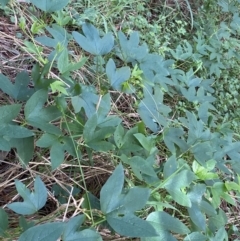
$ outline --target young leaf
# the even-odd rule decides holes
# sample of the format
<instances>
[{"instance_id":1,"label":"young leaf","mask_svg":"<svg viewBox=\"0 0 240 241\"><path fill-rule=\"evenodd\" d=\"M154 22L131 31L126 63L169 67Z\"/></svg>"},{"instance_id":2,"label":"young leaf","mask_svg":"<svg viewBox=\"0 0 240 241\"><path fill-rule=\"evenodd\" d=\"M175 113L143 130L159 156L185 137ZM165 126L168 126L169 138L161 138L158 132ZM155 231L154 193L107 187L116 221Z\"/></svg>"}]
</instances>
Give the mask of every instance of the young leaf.
<instances>
[{"instance_id":1,"label":"young leaf","mask_svg":"<svg viewBox=\"0 0 240 241\"><path fill-rule=\"evenodd\" d=\"M111 59L110 59L107 64L106 67L106 73L110 82L112 87L117 90L121 91L122 89L122 84L129 79L131 75L130 68L128 67L123 67L119 69L116 69L116 66L113 60Z\"/></svg>"},{"instance_id":2,"label":"young leaf","mask_svg":"<svg viewBox=\"0 0 240 241\"><path fill-rule=\"evenodd\" d=\"M25 215L29 215L33 214L43 207L45 204L47 200L47 190L44 184L41 180L39 176L37 176L34 182L34 192L31 193L29 189L21 182L17 180L15 180L15 182L16 188L19 194L23 197L24 201L25 202L15 202L7 205L8 208L19 214Z\"/></svg>"},{"instance_id":3,"label":"young leaf","mask_svg":"<svg viewBox=\"0 0 240 241\"><path fill-rule=\"evenodd\" d=\"M100 198L101 208L102 212L107 213L108 213L115 209L119 204L119 197L122 191L124 182L124 173L123 166L120 164L119 164L114 171L102 188L100 192Z\"/></svg>"},{"instance_id":4,"label":"young leaf","mask_svg":"<svg viewBox=\"0 0 240 241\"><path fill-rule=\"evenodd\" d=\"M43 107L47 99L48 95L47 91L42 89L35 92L27 102L24 109L26 119L29 124L35 127L42 129L42 130L52 134L60 135L61 131L57 127L52 125L53 124L49 124L49 122L57 118L61 115L61 113L56 107L52 106L44 108L45 107Z\"/></svg>"},{"instance_id":5,"label":"young leaf","mask_svg":"<svg viewBox=\"0 0 240 241\"><path fill-rule=\"evenodd\" d=\"M47 223L33 227L27 230L22 234L21 235L18 241L37 241L35 240L42 241L55 241L60 237L63 232L65 225L65 223L59 223L55 222L57 223Z\"/></svg>"},{"instance_id":6,"label":"young leaf","mask_svg":"<svg viewBox=\"0 0 240 241\"><path fill-rule=\"evenodd\" d=\"M2 91L10 96L16 100L25 101L29 99L34 92L34 89L29 89L28 86L30 79L27 73L23 71L19 73L18 73L16 78L15 80L15 84L12 84L10 80L2 74L0 74L0 89L2 89Z\"/></svg>"},{"instance_id":7,"label":"young leaf","mask_svg":"<svg viewBox=\"0 0 240 241\"><path fill-rule=\"evenodd\" d=\"M34 0L30 0L32 4L39 8L40 9L45 12L54 12L58 11L62 9L68 4L69 0L40 0L42 1Z\"/></svg>"},{"instance_id":8,"label":"young leaf","mask_svg":"<svg viewBox=\"0 0 240 241\"><path fill-rule=\"evenodd\" d=\"M57 81L55 81L52 83L50 85L51 88L53 93L58 92L62 93L66 95L68 95L66 88L66 85L61 81L55 80Z\"/></svg>"},{"instance_id":9,"label":"young leaf","mask_svg":"<svg viewBox=\"0 0 240 241\"><path fill-rule=\"evenodd\" d=\"M105 34L103 38L100 38L98 30L92 25L88 23L84 23L82 26L83 34L84 32L85 36L75 31L72 34L77 43L86 51L94 55L104 55L110 52L112 49L114 45L114 39L112 34L110 33Z\"/></svg>"},{"instance_id":10,"label":"young leaf","mask_svg":"<svg viewBox=\"0 0 240 241\"><path fill-rule=\"evenodd\" d=\"M8 228L8 216L4 209L0 208L0 236L4 236L3 237L5 236L5 232Z\"/></svg>"},{"instance_id":11,"label":"young leaf","mask_svg":"<svg viewBox=\"0 0 240 241\"><path fill-rule=\"evenodd\" d=\"M83 223L85 219L84 215L80 215L70 219L70 220L66 225L66 227L63 233L63 235L62 237L64 241L75 241L73 240L80 241L102 241L100 234L95 231L91 229L85 229L81 231L77 231L79 228Z\"/></svg>"}]
</instances>

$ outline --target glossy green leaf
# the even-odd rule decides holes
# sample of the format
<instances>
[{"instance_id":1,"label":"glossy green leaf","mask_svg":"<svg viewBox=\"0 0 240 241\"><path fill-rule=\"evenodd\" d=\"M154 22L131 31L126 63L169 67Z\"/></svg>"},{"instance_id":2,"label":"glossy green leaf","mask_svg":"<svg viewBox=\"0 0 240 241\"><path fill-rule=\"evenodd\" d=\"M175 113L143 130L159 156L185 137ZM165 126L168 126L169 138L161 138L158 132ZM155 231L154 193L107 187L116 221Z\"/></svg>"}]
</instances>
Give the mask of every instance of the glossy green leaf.
<instances>
[{"instance_id":1,"label":"glossy green leaf","mask_svg":"<svg viewBox=\"0 0 240 241\"><path fill-rule=\"evenodd\" d=\"M42 1L34 0L30 0L32 4L39 8L40 9L45 12L53 12L58 11L62 9L68 4L69 0L40 0Z\"/></svg>"},{"instance_id":2,"label":"glossy green leaf","mask_svg":"<svg viewBox=\"0 0 240 241\"><path fill-rule=\"evenodd\" d=\"M19 239L19 241L55 241L60 237L63 232L65 225L65 223L59 223L55 222L57 223L47 223L36 226L29 229L22 234L21 235Z\"/></svg>"},{"instance_id":3,"label":"glossy green leaf","mask_svg":"<svg viewBox=\"0 0 240 241\"><path fill-rule=\"evenodd\" d=\"M52 134L60 135L61 131L55 126L49 123L51 121L61 116L61 112L55 107L54 106L44 107L44 105L47 100L48 95L47 91L42 89L35 92L27 102L24 109L26 120L29 124L35 127L42 129L42 130Z\"/></svg>"},{"instance_id":4,"label":"glossy green leaf","mask_svg":"<svg viewBox=\"0 0 240 241\"><path fill-rule=\"evenodd\" d=\"M3 92L7 94L16 100L19 100L24 101L28 100L33 93L34 93L34 89L32 89L28 88L28 87L30 80L29 76L28 76L27 72L21 72L19 73L18 73L14 84L5 76L2 74L0 74L0 88Z\"/></svg>"},{"instance_id":5,"label":"glossy green leaf","mask_svg":"<svg viewBox=\"0 0 240 241\"><path fill-rule=\"evenodd\" d=\"M77 43L86 51L94 55L104 55L108 53L112 50L114 43L114 39L112 34L110 33L105 34L102 38L99 35L99 33L97 29L92 25L88 23L83 23L82 28L84 35L81 34L75 31L72 34Z\"/></svg>"},{"instance_id":6,"label":"glossy green leaf","mask_svg":"<svg viewBox=\"0 0 240 241\"><path fill-rule=\"evenodd\" d=\"M43 207L46 203L47 199L47 190L44 184L41 180L39 176L37 176L34 182L34 192L31 193L29 189L21 182L19 180L15 180L15 182L16 188L19 194L25 200L22 202L15 202L7 205L8 208L19 214L25 215L29 215L33 214Z\"/></svg>"}]
</instances>

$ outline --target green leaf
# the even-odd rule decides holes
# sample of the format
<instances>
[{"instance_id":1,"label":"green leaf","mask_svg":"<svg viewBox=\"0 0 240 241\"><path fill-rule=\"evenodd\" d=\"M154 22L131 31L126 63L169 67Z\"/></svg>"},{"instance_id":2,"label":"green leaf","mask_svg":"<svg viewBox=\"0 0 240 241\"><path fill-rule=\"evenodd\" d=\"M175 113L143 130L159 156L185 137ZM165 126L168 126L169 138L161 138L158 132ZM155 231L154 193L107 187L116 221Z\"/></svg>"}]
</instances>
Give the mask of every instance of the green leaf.
<instances>
[{"instance_id":1,"label":"green leaf","mask_svg":"<svg viewBox=\"0 0 240 241\"><path fill-rule=\"evenodd\" d=\"M42 130L52 134L60 135L61 131L57 127L52 125L53 124L49 124L49 122L61 116L61 112L57 109L58 108L53 106L47 107L45 109L44 105L47 100L48 95L47 91L42 89L35 92L27 102L24 109L26 120L29 124L35 127L42 129Z\"/></svg>"},{"instance_id":2,"label":"green leaf","mask_svg":"<svg viewBox=\"0 0 240 241\"><path fill-rule=\"evenodd\" d=\"M122 125L118 125L114 133L114 139L115 143L118 148L121 148L124 143L123 136L124 138L124 127L123 129Z\"/></svg>"},{"instance_id":3,"label":"green leaf","mask_svg":"<svg viewBox=\"0 0 240 241\"><path fill-rule=\"evenodd\" d=\"M23 231L24 232L30 228L32 228L33 227L35 223L33 221L29 221L29 222L22 216L20 216L19 221L19 225Z\"/></svg>"},{"instance_id":4,"label":"green leaf","mask_svg":"<svg viewBox=\"0 0 240 241\"><path fill-rule=\"evenodd\" d=\"M29 229L22 234L21 235L18 241L55 241L60 237L63 232L65 225L65 223L59 223L55 222L57 223L47 223L33 227Z\"/></svg>"},{"instance_id":5,"label":"green leaf","mask_svg":"<svg viewBox=\"0 0 240 241\"><path fill-rule=\"evenodd\" d=\"M164 166L163 175L164 175L164 179L166 179L172 175L173 173L177 171L177 164L178 166L176 156L172 155L174 156L169 157L166 162Z\"/></svg>"},{"instance_id":6,"label":"green leaf","mask_svg":"<svg viewBox=\"0 0 240 241\"><path fill-rule=\"evenodd\" d=\"M228 235L225 229L225 227L221 227L217 232L214 238L211 239L211 241L224 241L224 240L228 241Z\"/></svg>"},{"instance_id":7,"label":"green leaf","mask_svg":"<svg viewBox=\"0 0 240 241\"><path fill-rule=\"evenodd\" d=\"M134 188L129 189L127 193L126 193L121 201L121 205L125 206L127 210L127 212L134 212L143 208L146 204L149 198L150 194L150 190L147 188L138 187L134 187Z\"/></svg>"},{"instance_id":8,"label":"green leaf","mask_svg":"<svg viewBox=\"0 0 240 241\"><path fill-rule=\"evenodd\" d=\"M158 223L159 227L159 229L161 229L178 234L186 234L190 232L190 231L186 225L184 224L178 219L174 217L163 211L156 211L158 212L153 212L148 215L147 220L153 222Z\"/></svg>"},{"instance_id":9,"label":"green leaf","mask_svg":"<svg viewBox=\"0 0 240 241\"><path fill-rule=\"evenodd\" d=\"M184 239L184 241L206 241L208 238L204 235L198 232L194 232L192 233L187 235Z\"/></svg>"},{"instance_id":10,"label":"green leaf","mask_svg":"<svg viewBox=\"0 0 240 241\"><path fill-rule=\"evenodd\" d=\"M195 174L188 170L184 170L182 171L171 178L166 182L164 186L166 189L171 195L174 200L181 205L188 207L191 207L191 202L189 196L188 196L181 190L183 189L190 186L191 182L196 179Z\"/></svg>"},{"instance_id":11,"label":"green leaf","mask_svg":"<svg viewBox=\"0 0 240 241\"><path fill-rule=\"evenodd\" d=\"M103 38L100 38L98 30L92 25L88 23L84 23L82 26L83 34L84 32L85 36L75 31L72 34L77 43L86 51L94 55L104 55L110 52L112 49L114 45L114 39L112 34L110 33L105 34Z\"/></svg>"},{"instance_id":12,"label":"green leaf","mask_svg":"<svg viewBox=\"0 0 240 241\"><path fill-rule=\"evenodd\" d=\"M176 154L177 151L176 146L179 147L182 152L185 152L188 148L188 146L186 142L183 137L185 133L182 128L181 128L169 127L171 128L166 128L163 135L164 141L166 145L173 155L177 155Z\"/></svg>"},{"instance_id":13,"label":"green leaf","mask_svg":"<svg viewBox=\"0 0 240 241\"><path fill-rule=\"evenodd\" d=\"M112 87L116 90L122 91L122 84L129 79L131 75L130 68L128 67L121 67L120 69L116 69L116 66L113 60L111 59L110 58L106 66L106 73L110 82Z\"/></svg>"},{"instance_id":14,"label":"green leaf","mask_svg":"<svg viewBox=\"0 0 240 241\"><path fill-rule=\"evenodd\" d=\"M134 173L139 180L143 181L143 180L150 184L155 182L159 181L159 180L155 171L153 167L154 163L150 161L151 157L151 156L147 159L146 160L138 156L135 156L131 158L125 162L130 165ZM123 158L122 161L124 161Z\"/></svg>"},{"instance_id":15,"label":"green leaf","mask_svg":"<svg viewBox=\"0 0 240 241\"><path fill-rule=\"evenodd\" d=\"M16 78L15 80L15 84L11 84L13 83L6 77L2 74L0 74L0 88L3 92L7 94L16 100L19 100L24 101L28 100L33 93L34 93L34 89L29 89L28 87L30 80L30 79L27 73L28 72L22 72L18 73Z\"/></svg>"},{"instance_id":16,"label":"green leaf","mask_svg":"<svg viewBox=\"0 0 240 241\"><path fill-rule=\"evenodd\" d=\"M96 114L96 107L99 100L99 96L98 96L94 93L93 93L92 89L86 86L81 86L81 94L77 96L72 97L72 102L71 100L75 113L76 113L80 112L82 108L84 109L87 117L90 118L95 112Z\"/></svg>"},{"instance_id":17,"label":"green leaf","mask_svg":"<svg viewBox=\"0 0 240 241\"><path fill-rule=\"evenodd\" d=\"M141 61L147 54L148 52L148 48L146 44L144 44L141 46L139 46L140 39L139 34L138 32L134 31L130 33L129 40L120 30L118 33L119 44L120 42L120 48L117 48L117 54L119 58L128 63L128 62L132 62L135 60Z\"/></svg>"},{"instance_id":18,"label":"green leaf","mask_svg":"<svg viewBox=\"0 0 240 241\"><path fill-rule=\"evenodd\" d=\"M171 216L167 213L162 211L158 212L154 212L150 213L146 220L154 227L157 233L157 237L150 237L141 239L141 241L167 241L165 240L172 241L177 241L175 238L170 232L173 232L179 234L186 234L190 232L190 231L186 225L184 224L178 219Z\"/></svg>"},{"instance_id":19,"label":"green leaf","mask_svg":"<svg viewBox=\"0 0 240 241\"><path fill-rule=\"evenodd\" d=\"M33 157L34 149L34 137L27 137L29 138L15 139L11 139L10 144L17 149L17 155L21 162L22 164L23 162L26 166L32 158Z\"/></svg>"},{"instance_id":20,"label":"green leaf","mask_svg":"<svg viewBox=\"0 0 240 241\"><path fill-rule=\"evenodd\" d=\"M59 136L61 137L52 134L46 133L41 136L41 137L36 143L37 146L43 148L49 148L50 146L50 155L52 167L52 170L54 170L62 164L64 160L64 151L66 151L73 156L76 157L76 152L71 138L66 136ZM79 156L81 155L79 151Z\"/></svg>"},{"instance_id":21,"label":"green leaf","mask_svg":"<svg viewBox=\"0 0 240 241\"><path fill-rule=\"evenodd\" d=\"M55 80L57 81L55 81L52 83L50 85L51 88L53 93L58 92L62 93L66 95L68 95L66 88L65 82L64 84L62 81Z\"/></svg>"},{"instance_id":22,"label":"green leaf","mask_svg":"<svg viewBox=\"0 0 240 241\"><path fill-rule=\"evenodd\" d=\"M56 143L52 145L50 150L50 154L52 170L55 170L57 168L63 163L64 159L64 152L63 145L60 143Z\"/></svg>"},{"instance_id":23,"label":"green leaf","mask_svg":"<svg viewBox=\"0 0 240 241\"><path fill-rule=\"evenodd\" d=\"M4 209L0 208L0 236L4 236L3 237L5 236L5 232L8 228L9 223L8 220L8 216Z\"/></svg>"},{"instance_id":24,"label":"green leaf","mask_svg":"<svg viewBox=\"0 0 240 241\"><path fill-rule=\"evenodd\" d=\"M63 236L63 240L66 241L101 241L102 239L99 233L98 234L95 230L89 229L85 229L81 231L76 231L78 230L80 225L82 225L85 219L85 217L84 215L80 215L70 219L70 221L66 224L66 228L64 229Z\"/></svg>"},{"instance_id":25,"label":"green leaf","mask_svg":"<svg viewBox=\"0 0 240 241\"><path fill-rule=\"evenodd\" d=\"M144 97L141 101L138 107L138 112L145 124L150 130L154 132L158 132L161 128L161 126L166 126L167 124L167 120L166 118L171 110L170 108L163 104L163 94L160 88L154 88L154 94L147 90L146 91L144 95Z\"/></svg>"},{"instance_id":26,"label":"green leaf","mask_svg":"<svg viewBox=\"0 0 240 241\"><path fill-rule=\"evenodd\" d=\"M62 9L68 4L69 0L40 0L42 1L34 0L30 0L32 4L39 8L40 9L45 12L54 12L58 11Z\"/></svg>"},{"instance_id":27,"label":"green leaf","mask_svg":"<svg viewBox=\"0 0 240 241\"><path fill-rule=\"evenodd\" d=\"M154 154L157 150L157 148L155 146L155 137L150 135L151 136L147 136L147 137L140 133L136 133L138 134L134 134L134 135L139 142L149 154L150 155Z\"/></svg>"},{"instance_id":28,"label":"green leaf","mask_svg":"<svg viewBox=\"0 0 240 241\"><path fill-rule=\"evenodd\" d=\"M6 123L6 124L12 121L19 113L21 108L21 104L13 104L11 105L7 105L0 107L0 123L2 124Z\"/></svg>"},{"instance_id":29,"label":"green leaf","mask_svg":"<svg viewBox=\"0 0 240 241\"><path fill-rule=\"evenodd\" d=\"M6 5L10 0L0 0L0 3L4 8Z\"/></svg>"},{"instance_id":30,"label":"green leaf","mask_svg":"<svg viewBox=\"0 0 240 241\"><path fill-rule=\"evenodd\" d=\"M29 189L21 182L19 180L15 180L15 182L16 188L20 196L22 196L24 200L24 202L15 202L7 205L8 208L19 214L25 215L29 215L33 214L43 207L46 203L47 199L47 190L44 184L41 180L39 176L37 176L34 182L34 192L31 193Z\"/></svg>"},{"instance_id":31,"label":"green leaf","mask_svg":"<svg viewBox=\"0 0 240 241\"><path fill-rule=\"evenodd\" d=\"M0 136L0 150L5 151L10 151L11 147L11 145L8 138Z\"/></svg>"},{"instance_id":32,"label":"green leaf","mask_svg":"<svg viewBox=\"0 0 240 241\"><path fill-rule=\"evenodd\" d=\"M93 138L95 131L95 130L97 126L98 118L97 114L95 114L91 116L85 124L84 126L83 133L83 137L86 142L86 143L90 142Z\"/></svg>"},{"instance_id":33,"label":"green leaf","mask_svg":"<svg viewBox=\"0 0 240 241\"><path fill-rule=\"evenodd\" d=\"M112 212L107 215L107 221L112 228L118 233L125 236L132 237L150 237L156 235L156 233L152 226L147 221L143 220L128 212L122 213L117 210Z\"/></svg>"},{"instance_id":34,"label":"green leaf","mask_svg":"<svg viewBox=\"0 0 240 241\"><path fill-rule=\"evenodd\" d=\"M154 236L155 232L151 225L145 221L135 216L132 212L142 208L146 203L150 194L150 190L143 188L133 188L129 190L126 194L122 194L122 192L124 181L124 172L123 168L120 163L116 168L113 173L104 185L101 190L100 195L100 201L101 209L106 215L107 221L110 226L117 232L122 235L133 237L139 237Z\"/></svg>"},{"instance_id":35,"label":"green leaf","mask_svg":"<svg viewBox=\"0 0 240 241\"><path fill-rule=\"evenodd\" d=\"M98 141L92 141L88 143L88 146L97 151L107 152L108 151L115 150L115 145L114 145L111 143L106 141L102 141L96 140Z\"/></svg>"},{"instance_id":36,"label":"green leaf","mask_svg":"<svg viewBox=\"0 0 240 241\"><path fill-rule=\"evenodd\" d=\"M0 135L3 136L10 138L22 138L29 137L34 135L33 132L21 126L8 124L0 124Z\"/></svg>"},{"instance_id":37,"label":"green leaf","mask_svg":"<svg viewBox=\"0 0 240 241\"><path fill-rule=\"evenodd\" d=\"M114 171L102 188L100 192L100 196L101 210L106 214L110 212L116 208L119 204L119 197L122 191L124 182L124 173L123 166L120 164L119 164Z\"/></svg>"}]
</instances>

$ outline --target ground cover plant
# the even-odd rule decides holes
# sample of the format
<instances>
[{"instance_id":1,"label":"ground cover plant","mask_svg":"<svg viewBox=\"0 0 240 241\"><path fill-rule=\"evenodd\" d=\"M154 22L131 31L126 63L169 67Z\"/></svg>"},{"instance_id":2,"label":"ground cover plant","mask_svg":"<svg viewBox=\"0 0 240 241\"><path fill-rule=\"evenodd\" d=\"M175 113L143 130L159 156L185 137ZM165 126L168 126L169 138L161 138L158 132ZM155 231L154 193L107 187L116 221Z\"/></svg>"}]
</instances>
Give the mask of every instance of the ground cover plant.
<instances>
[{"instance_id":1,"label":"ground cover plant","mask_svg":"<svg viewBox=\"0 0 240 241\"><path fill-rule=\"evenodd\" d=\"M200 241L239 240L240 147L238 122L239 118L239 73L238 69L239 55L239 1L222 0L218 1L204 0L197 3L190 1L106 1L32 0L28 2L0 0L1 21L5 23L0 28L0 39L2 43L0 51L1 68L0 81L1 100L0 113L0 235L3 240L33 241L108 240L139 240L143 241L168 240Z\"/></svg>"}]
</instances>

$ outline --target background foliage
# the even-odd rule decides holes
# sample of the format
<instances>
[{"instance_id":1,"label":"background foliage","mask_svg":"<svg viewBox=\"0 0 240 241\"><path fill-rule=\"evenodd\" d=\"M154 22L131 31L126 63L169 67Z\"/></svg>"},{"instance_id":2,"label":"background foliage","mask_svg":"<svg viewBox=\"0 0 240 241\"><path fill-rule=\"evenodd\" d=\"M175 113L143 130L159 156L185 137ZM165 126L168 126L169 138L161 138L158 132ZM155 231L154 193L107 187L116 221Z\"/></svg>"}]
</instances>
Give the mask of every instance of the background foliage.
<instances>
[{"instance_id":1,"label":"background foliage","mask_svg":"<svg viewBox=\"0 0 240 241\"><path fill-rule=\"evenodd\" d=\"M143 241L166 240L199 240L239 240L239 201L240 183L239 146L239 74L238 70L239 54L239 1L229 0L218 1L204 0L196 3L191 1L70 1L62 0L54 1L44 0L27 3L1 0L0 5L3 20L9 23L1 29L3 47L0 53L1 65L0 83L1 95L0 120L1 180L0 236L7 240L17 239L21 241L48 240L97 240L138 239ZM12 32L13 23L18 27Z\"/></svg>"}]
</instances>

